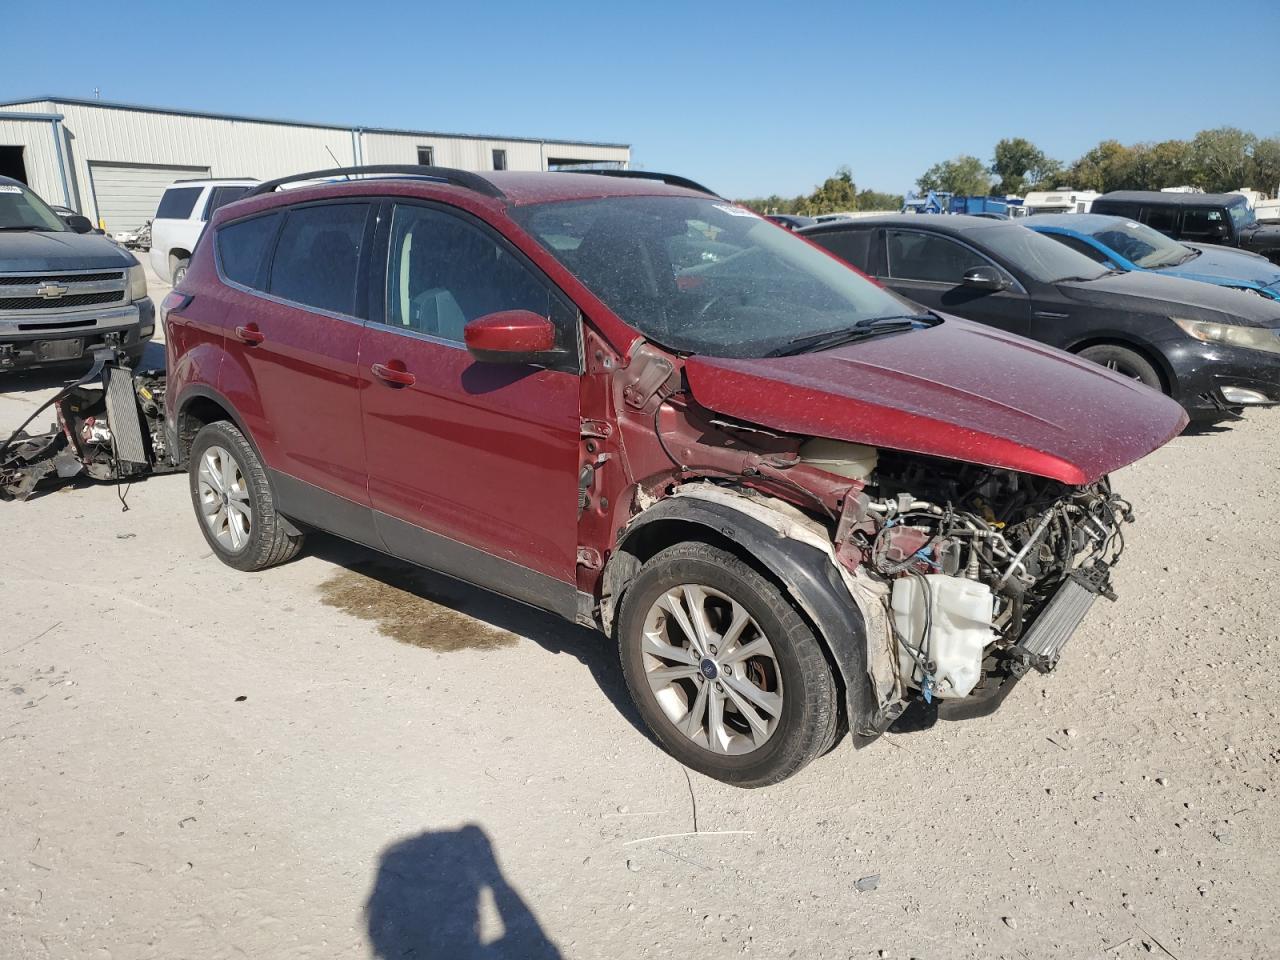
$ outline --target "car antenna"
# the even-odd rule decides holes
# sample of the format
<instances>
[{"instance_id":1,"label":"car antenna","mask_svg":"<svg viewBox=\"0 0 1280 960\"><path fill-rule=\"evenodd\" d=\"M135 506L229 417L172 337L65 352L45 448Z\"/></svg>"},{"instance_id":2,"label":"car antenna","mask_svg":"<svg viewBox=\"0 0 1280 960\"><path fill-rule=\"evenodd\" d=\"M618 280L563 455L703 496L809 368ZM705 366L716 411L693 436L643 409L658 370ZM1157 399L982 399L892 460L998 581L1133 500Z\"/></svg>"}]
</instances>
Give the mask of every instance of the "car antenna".
<instances>
[{"instance_id":1,"label":"car antenna","mask_svg":"<svg viewBox=\"0 0 1280 960\"><path fill-rule=\"evenodd\" d=\"M340 166L339 162L331 149L326 143L325 148L327 153L328 152L334 163ZM352 179L349 174L345 176L348 181Z\"/></svg>"}]
</instances>

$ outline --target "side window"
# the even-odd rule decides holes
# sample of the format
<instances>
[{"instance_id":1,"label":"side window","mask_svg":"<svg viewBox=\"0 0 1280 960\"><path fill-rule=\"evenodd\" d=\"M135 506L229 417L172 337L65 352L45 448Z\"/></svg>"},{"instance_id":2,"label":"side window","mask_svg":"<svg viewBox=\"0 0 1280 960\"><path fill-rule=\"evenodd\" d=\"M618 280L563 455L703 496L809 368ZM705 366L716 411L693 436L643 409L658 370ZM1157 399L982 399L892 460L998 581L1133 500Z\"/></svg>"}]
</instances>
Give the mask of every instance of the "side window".
<instances>
[{"instance_id":1,"label":"side window","mask_svg":"<svg viewBox=\"0 0 1280 960\"><path fill-rule=\"evenodd\" d=\"M957 242L935 235L893 229L885 231L888 257L888 273L890 278L945 283L959 286L966 271L978 266L991 266L990 262Z\"/></svg>"},{"instance_id":2,"label":"side window","mask_svg":"<svg viewBox=\"0 0 1280 960\"><path fill-rule=\"evenodd\" d=\"M574 311L518 258L482 229L461 218L436 209L411 205L396 205L393 215L388 252L386 324L460 344L464 342L463 327L472 320L499 311L525 309L554 320L559 330L559 345L568 348L576 344Z\"/></svg>"},{"instance_id":3,"label":"side window","mask_svg":"<svg viewBox=\"0 0 1280 960\"><path fill-rule=\"evenodd\" d=\"M210 196L205 208L203 219L208 220L216 210L225 205L241 198L251 188L247 186L234 185L215 187L210 192Z\"/></svg>"},{"instance_id":4,"label":"side window","mask_svg":"<svg viewBox=\"0 0 1280 960\"><path fill-rule=\"evenodd\" d=\"M272 242L282 216L278 213L272 213L222 226L217 233L217 255L222 274L228 279L247 287L261 290L265 285L265 269Z\"/></svg>"},{"instance_id":5,"label":"side window","mask_svg":"<svg viewBox=\"0 0 1280 960\"><path fill-rule=\"evenodd\" d=\"M167 189L161 199L154 219L188 219L204 187L176 187Z\"/></svg>"},{"instance_id":6,"label":"side window","mask_svg":"<svg viewBox=\"0 0 1280 960\"><path fill-rule=\"evenodd\" d=\"M1050 237L1069 248L1088 257L1092 260L1101 264L1109 263L1107 256L1092 245L1076 237L1055 233L1051 233Z\"/></svg>"},{"instance_id":7,"label":"side window","mask_svg":"<svg viewBox=\"0 0 1280 960\"><path fill-rule=\"evenodd\" d=\"M355 316L355 288L369 205L365 203L331 203L293 209L288 212L274 255L268 292L277 297L321 310Z\"/></svg>"},{"instance_id":8,"label":"side window","mask_svg":"<svg viewBox=\"0 0 1280 960\"><path fill-rule=\"evenodd\" d=\"M818 234L811 237L813 241L846 262L867 273L871 273L873 268L870 262L870 241L872 232L868 230L852 230Z\"/></svg>"},{"instance_id":9,"label":"side window","mask_svg":"<svg viewBox=\"0 0 1280 960\"><path fill-rule=\"evenodd\" d=\"M1181 236L1187 239L1210 242L1221 241L1229 236L1226 220L1222 210L1215 208L1189 208L1183 211L1183 223Z\"/></svg>"},{"instance_id":10,"label":"side window","mask_svg":"<svg viewBox=\"0 0 1280 960\"><path fill-rule=\"evenodd\" d=\"M1095 201L1091 208L1091 213L1110 215L1138 221L1142 211L1138 204L1113 201Z\"/></svg>"},{"instance_id":11,"label":"side window","mask_svg":"<svg viewBox=\"0 0 1280 960\"><path fill-rule=\"evenodd\" d=\"M1150 207L1144 208L1142 222L1154 229L1171 237L1175 236L1177 225L1178 211L1176 207L1169 206L1165 207Z\"/></svg>"}]
</instances>

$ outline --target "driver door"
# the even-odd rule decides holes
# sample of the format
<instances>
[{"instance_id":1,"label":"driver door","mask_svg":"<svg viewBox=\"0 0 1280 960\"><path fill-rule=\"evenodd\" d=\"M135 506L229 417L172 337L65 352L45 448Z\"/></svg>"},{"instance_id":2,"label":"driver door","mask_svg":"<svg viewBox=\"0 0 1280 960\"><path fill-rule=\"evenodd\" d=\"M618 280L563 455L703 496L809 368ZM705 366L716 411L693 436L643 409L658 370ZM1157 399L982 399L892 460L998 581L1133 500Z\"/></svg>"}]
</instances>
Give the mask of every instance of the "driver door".
<instances>
[{"instance_id":1,"label":"driver door","mask_svg":"<svg viewBox=\"0 0 1280 960\"><path fill-rule=\"evenodd\" d=\"M524 257L481 221L442 205L400 202L384 204L371 287L379 287L361 342L360 361L367 383L361 402L370 497L377 532L390 553L539 606L572 616L576 606L577 484L579 431L579 361L577 312ZM465 348L463 330L467 322L496 311L526 309L553 319L568 360L561 368L476 362Z\"/></svg>"},{"instance_id":2,"label":"driver door","mask_svg":"<svg viewBox=\"0 0 1280 960\"><path fill-rule=\"evenodd\" d=\"M1027 294L1008 272L972 248L951 238L914 229L889 228L883 231L884 257L879 278L889 289L932 310L949 313L1021 335L1028 335L1030 327L1030 300ZM978 266L994 268L1011 281L1010 288L998 291L965 286L962 281L966 272Z\"/></svg>"}]
</instances>

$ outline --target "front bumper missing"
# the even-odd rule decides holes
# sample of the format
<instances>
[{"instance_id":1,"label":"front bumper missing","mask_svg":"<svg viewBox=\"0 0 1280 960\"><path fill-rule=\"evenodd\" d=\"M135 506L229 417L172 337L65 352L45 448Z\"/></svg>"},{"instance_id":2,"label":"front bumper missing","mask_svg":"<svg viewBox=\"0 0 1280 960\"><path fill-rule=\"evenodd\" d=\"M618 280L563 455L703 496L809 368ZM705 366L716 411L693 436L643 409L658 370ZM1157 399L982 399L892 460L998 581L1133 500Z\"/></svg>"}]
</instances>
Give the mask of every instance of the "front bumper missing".
<instances>
[{"instance_id":1,"label":"front bumper missing","mask_svg":"<svg viewBox=\"0 0 1280 960\"><path fill-rule=\"evenodd\" d=\"M1114 601L1116 597L1110 586L1110 568L1101 562L1072 572L1053 595L1025 634L1012 646L980 685L967 698L938 700L938 718L948 720L963 720L989 715L997 709L1022 677L1032 669L1046 675L1056 667L1065 646L1084 620L1100 595Z\"/></svg>"}]
</instances>

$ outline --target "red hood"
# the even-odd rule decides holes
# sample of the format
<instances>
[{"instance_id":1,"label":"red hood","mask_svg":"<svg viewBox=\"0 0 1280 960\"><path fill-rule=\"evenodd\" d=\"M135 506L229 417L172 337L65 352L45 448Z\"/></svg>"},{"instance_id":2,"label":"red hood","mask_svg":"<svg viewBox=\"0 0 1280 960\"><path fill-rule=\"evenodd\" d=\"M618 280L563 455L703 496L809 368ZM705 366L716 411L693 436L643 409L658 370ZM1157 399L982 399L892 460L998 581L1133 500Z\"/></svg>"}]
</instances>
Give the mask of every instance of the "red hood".
<instances>
[{"instance_id":1,"label":"red hood","mask_svg":"<svg viewBox=\"0 0 1280 960\"><path fill-rule=\"evenodd\" d=\"M822 352L769 359L729 359L695 356L686 361L686 376L695 401L711 410L784 432L842 440L1009 469L1044 476L1074 485L1087 484L1146 455L1176 436L1188 422L1179 404L1146 387L1063 352L994 329L947 316L945 323L930 329L886 336Z\"/></svg>"}]
</instances>

